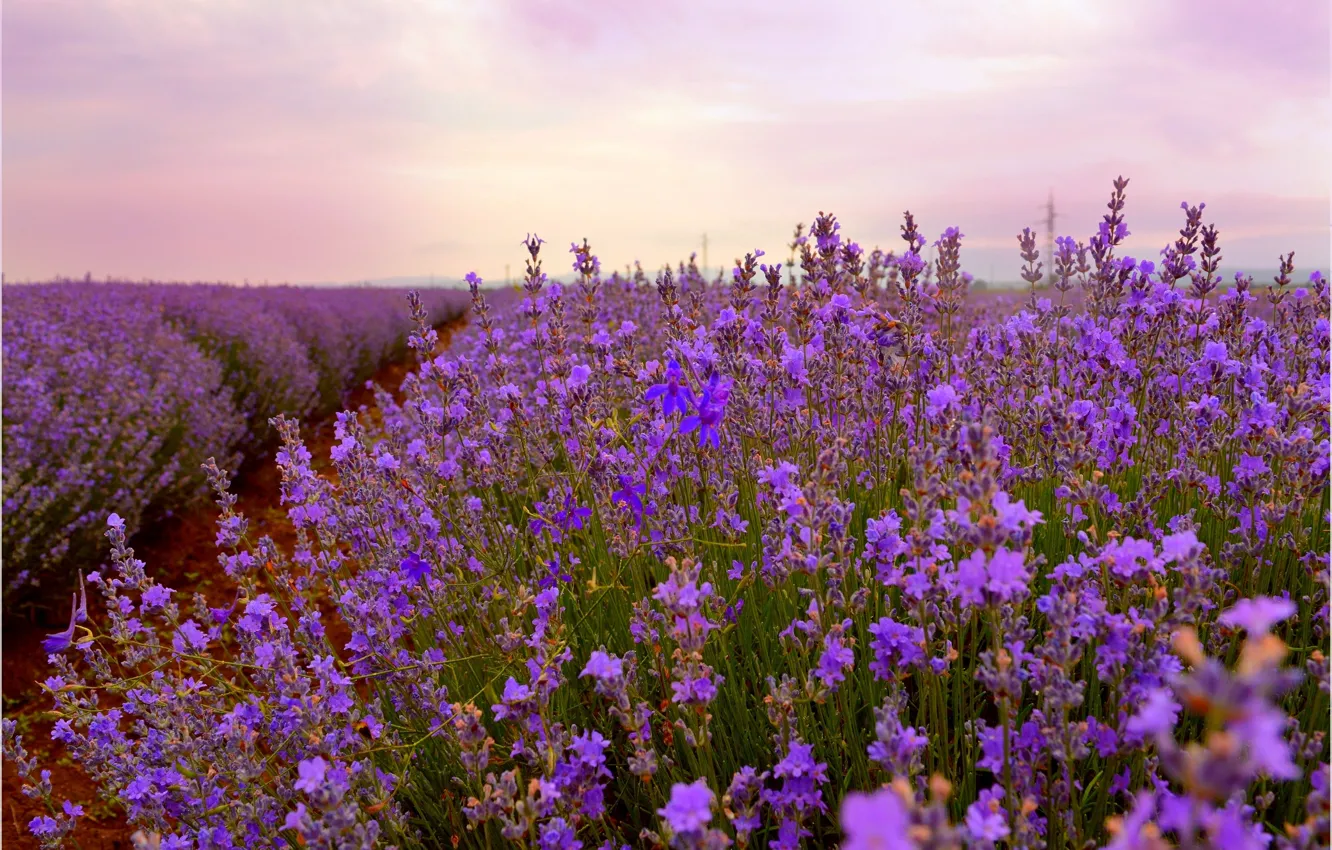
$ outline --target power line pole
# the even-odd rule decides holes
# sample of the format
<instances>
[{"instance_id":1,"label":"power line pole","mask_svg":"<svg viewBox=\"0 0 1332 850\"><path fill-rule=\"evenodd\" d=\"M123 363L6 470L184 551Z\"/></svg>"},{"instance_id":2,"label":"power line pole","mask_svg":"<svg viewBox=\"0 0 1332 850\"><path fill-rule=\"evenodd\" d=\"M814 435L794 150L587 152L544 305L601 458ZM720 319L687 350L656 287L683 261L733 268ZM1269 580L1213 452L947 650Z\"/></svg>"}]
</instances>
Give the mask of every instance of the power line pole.
<instances>
[{"instance_id":1,"label":"power line pole","mask_svg":"<svg viewBox=\"0 0 1332 850\"><path fill-rule=\"evenodd\" d=\"M706 232L704 233L702 239L703 276L706 280L708 267L707 248L708 240Z\"/></svg>"},{"instance_id":2,"label":"power line pole","mask_svg":"<svg viewBox=\"0 0 1332 850\"><path fill-rule=\"evenodd\" d=\"M1046 220L1035 222L1038 226L1043 225L1046 230L1046 284L1055 286L1055 218L1060 217L1055 212L1055 190L1050 188L1050 197L1042 207L1046 213Z\"/></svg>"},{"instance_id":3,"label":"power line pole","mask_svg":"<svg viewBox=\"0 0 1332 850\"><path fill-rule=\"evenodd\" d=\"M1045 224L1047 236L1047 252L1046 256L1047 284L1052 286L1055 278L1054 257L1055 223L1057 216L1054 204L1052 187L1045 206L1046 214Z\"/></svg>"}]
</instances>

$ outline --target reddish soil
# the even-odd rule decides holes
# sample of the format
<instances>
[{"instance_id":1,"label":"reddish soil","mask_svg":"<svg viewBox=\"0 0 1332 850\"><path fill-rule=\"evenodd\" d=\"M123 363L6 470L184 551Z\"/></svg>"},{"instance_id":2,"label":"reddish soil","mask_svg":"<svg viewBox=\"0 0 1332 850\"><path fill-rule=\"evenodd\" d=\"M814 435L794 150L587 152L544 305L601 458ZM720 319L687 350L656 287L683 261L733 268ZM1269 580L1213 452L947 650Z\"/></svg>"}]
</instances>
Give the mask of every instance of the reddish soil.
<instances>
[{"instance_id":1,"label":"reddish soil","mask_svg":"<svg viewBox=\"0 0 1332 850\"><path fill-rule=\"evenodd\" d=\"M118 806L99 800L95 785L69 757L62 744L50 740L51 721L44 719L50 703L38 685L48 674L41 642L48 633L61 630L67 623L68 609L35 607L24 617L4 617L1 686L4 717L17 719L25 747L41 768L49 769L56 798L83 805L86 813L71 836L83 850L117 850L131 847L130 830ZM225 576L218 571L215 541L218 507L210 502L194 509L162 520L139 532L131 541L137 557L144 560L151 575L176 591L199 592L216 604L232 595ZM267 535L288 551L294 539L280 503L280 475L271 455L245 463L233 478L232 491L238 496L237 511L249 518L251 538ZM26 825L34 817L48 813L43 803L24 797L16 767L4 760L0 844L7 848L38 848ZM335 415L305 423L301 431L317 472L333 477L328 453L334 442ZM415 358L385 366L371 380L396 396ZM349 394L345 409L366 411L374 407L374 392L362 385ZM452 334L465 323L465 318L437 326L440 339L438 352L447 346Z\"/></svg>"}]
</instances>

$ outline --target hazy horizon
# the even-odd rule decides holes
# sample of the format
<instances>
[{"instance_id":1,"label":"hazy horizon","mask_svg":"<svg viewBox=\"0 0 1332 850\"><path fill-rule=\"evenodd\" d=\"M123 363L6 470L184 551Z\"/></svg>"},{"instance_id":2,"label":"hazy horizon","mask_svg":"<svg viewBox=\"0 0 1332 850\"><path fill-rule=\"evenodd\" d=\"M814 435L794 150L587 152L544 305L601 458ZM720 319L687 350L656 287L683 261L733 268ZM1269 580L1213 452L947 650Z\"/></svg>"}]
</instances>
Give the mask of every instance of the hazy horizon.
<instances>
[{"instance_id":1,"label":"hazy horizon","mask_svg":"<svg viewBox=\"0 0 1332 850\"><path fill-rule=\"evenodd\" d=\"M217 284L240 286L285 286L343 288L365 286L379 288L462 288L468 286L463 278L425 275L405 275L381 278L311 281L259 280L206 280L131 278L103 275L91 275L91 283L108 283L158 284L165 283L210 285ZM1251 276L1255 287L1261 287L1271 283L1278 273L1277 267L1240 269L1222 266L1220 290L1233 286L1234 273L1239 271ZM989 288L1008 291L1026 290L1030 285L1020 279L988 279L965 267L961 270L973 274L977 281ZM4 285L38 285L58 280L82 281L86 275L64 275L47 278L14 280L3 278ZM1330 273L1329 268L1303 267L1297 266L1290 276L1294 287L1306 285L1311 274L1316 271L1326 276ZM522 286L522 278L515 276L509 280L494 278L484 280L482 289L495 290L510 287L517 289ZM548 279L570 285L576 282L576 275L571 272L566 274L548 275ZM729 278L728 269L713 266L707 276L709 280L715 279L719 270ZM615 271L624 272L624 268L612 269L603 267L603 277L608 277ZM645 268L650 280L655 280L656 269ZM1177 282L1177 288L1187 288L1187 278Z\"/></svg>"}]
</instances>

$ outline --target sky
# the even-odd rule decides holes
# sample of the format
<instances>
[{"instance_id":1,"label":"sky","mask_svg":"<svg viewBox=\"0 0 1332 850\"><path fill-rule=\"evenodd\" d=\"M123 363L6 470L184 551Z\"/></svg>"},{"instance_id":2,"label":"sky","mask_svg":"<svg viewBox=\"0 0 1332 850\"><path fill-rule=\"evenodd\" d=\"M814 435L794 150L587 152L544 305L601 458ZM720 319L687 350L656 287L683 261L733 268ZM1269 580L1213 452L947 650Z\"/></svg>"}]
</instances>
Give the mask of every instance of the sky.
<instances>
[{"instance_id":1,"label":"sky","mask_svg":"<svg viewBox=\"0 0 1332 850\"><path fill-rule=\"evenodd\" d=\"M1225 267L1268 269L1288 250L1302 269L1332 266L1332 83L1328 3L1317 0L975 0L840 2L638 0L4 0L0 12L0 256L7 281L69 276L270 282L344 281L406 275L520 277L527 233L543 237L547 272L570 271L569 243L587 238L608 272L639 259L648 272L700 250L704 233L713 269L759 247L784 263L793 226L824 211L838 215L844 236L867 247L899 248L901 213L909 209L931 241L949 225L962 228L962 266L980 278L1017 279L1017 235L1025 225L1045 232L1043 206L1053 190L1059 235L1093 234L1117 175L1128 176L1128 254L1153 258L1184 222L1180 202L1206 202L1206 219L1220 228Z\"/></svg>"}]
</instances>

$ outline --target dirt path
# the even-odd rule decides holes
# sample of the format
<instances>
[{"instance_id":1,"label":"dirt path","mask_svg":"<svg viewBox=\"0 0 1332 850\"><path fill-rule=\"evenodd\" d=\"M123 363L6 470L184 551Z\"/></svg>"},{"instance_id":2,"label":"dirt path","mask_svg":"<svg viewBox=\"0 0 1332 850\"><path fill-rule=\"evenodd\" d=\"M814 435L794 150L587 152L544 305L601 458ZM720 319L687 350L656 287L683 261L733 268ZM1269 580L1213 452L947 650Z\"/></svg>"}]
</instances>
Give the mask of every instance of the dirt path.
<instances>
[{"instance_id":1,"label":"dirt path","mask_svg":"<svg viewBox=\"0 0 1332 850\"><path fill-rule=\"evenodd\" d=\"M56 796L84 806L86 812L72 836L83 850L117 850L131 847L128 825L118 809L97 799L95 784L69 759L62 745L49 739L52 723L42 718L51 703L37 684L49 675L41 642L48 633L63 629L69 616L67 610L48 615L61 622L48 622L40 615L34 618L5 617L1 656L4 717L16 719L30 756L36 757L40 768L49 769ZM217 506L209 502L195 509L161 521L136 535L131 542L137 557L145 562L151 575L176 591L199 592L213 600L231 596L217 565L216 532ZM252 539L268 534L285 550L293 539L280 502L280 474L271 455L243 465L233 478L232 491L238 495L237 511L249 518ZM26 824L35 816L47 814L43 804L23 796L16 768L6 760L3 766L3 811L0 820L0 843L6 848L38 848L37 840L28 833ZM302 434L318 472L327 472L337 416L331 415L302 424ZM382 367L370 380L397 396L402 382L413 367L414 357ZM345 409L358 410L374 406L374 392L361 385L349 395ZM462 318L436 327L440 340L436 353L447 347L453 333L465 324L466 312Z\"/></svg>"}]
</instances>

